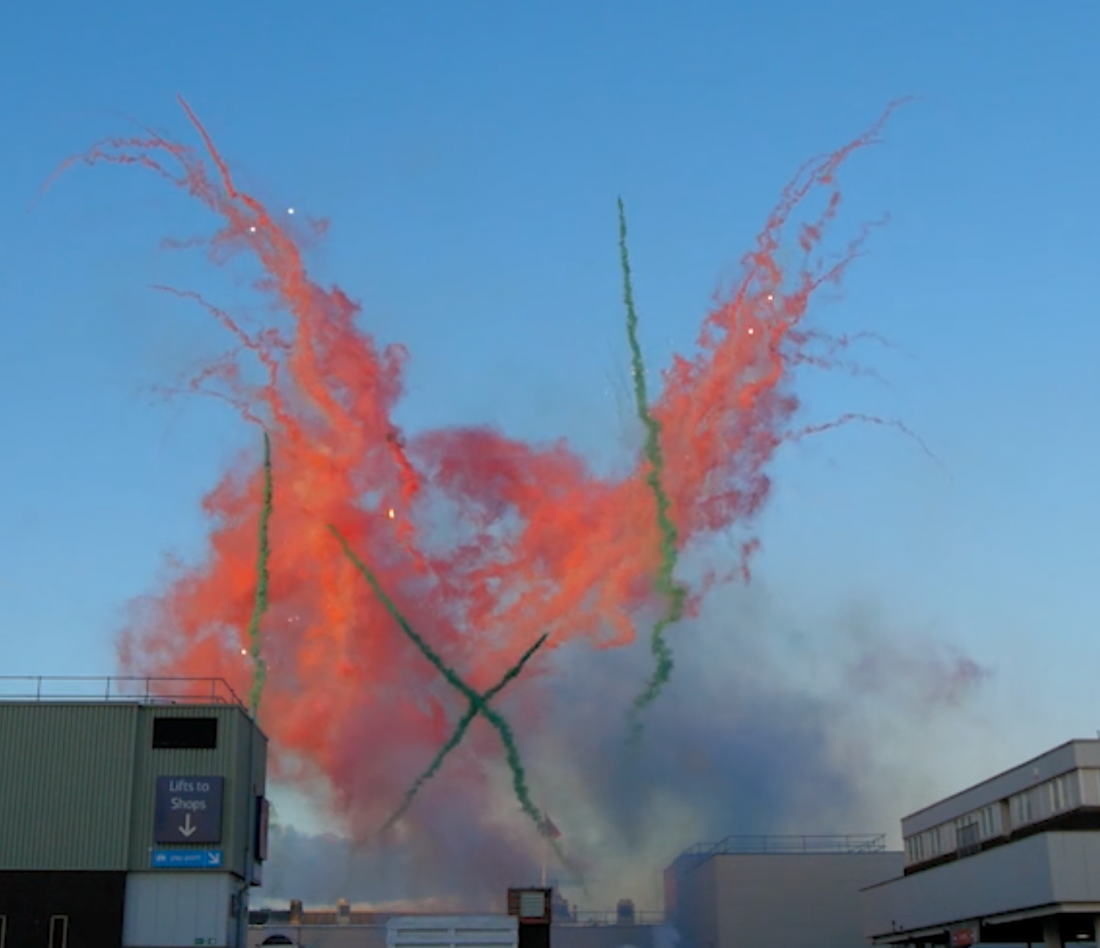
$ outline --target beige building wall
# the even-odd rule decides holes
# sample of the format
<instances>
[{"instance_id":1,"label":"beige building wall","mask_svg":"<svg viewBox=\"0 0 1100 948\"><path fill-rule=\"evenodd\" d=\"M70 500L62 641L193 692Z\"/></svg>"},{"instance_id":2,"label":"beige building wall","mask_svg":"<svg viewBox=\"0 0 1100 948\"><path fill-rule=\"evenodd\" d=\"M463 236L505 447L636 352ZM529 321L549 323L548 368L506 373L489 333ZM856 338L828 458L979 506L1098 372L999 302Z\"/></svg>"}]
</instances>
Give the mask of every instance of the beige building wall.
<instances>
[{"instance_id":1,"label":"beige building wall","mask_svg":"<svg viewBox=\"0 0 1100 948\"><path fill-rule=\"evenodd\" d=\"M587 926L555 925L551 931L551 948L655 948L654 939L655 926L647 925L607 925Z\"/></svg>"},{"instance_id":2,"label":"beige building wall","mask_svg":"<svg viewBox=\"0 0 1100 948\"><path fill-rule=\"evenodd\" d=\"M720 909L722 900L719 896L719 857L703 862L677 880L676 891L677 907L674 920L678 931L685 945L694 948L720 948Z\"/></svg>"}]
</instances>

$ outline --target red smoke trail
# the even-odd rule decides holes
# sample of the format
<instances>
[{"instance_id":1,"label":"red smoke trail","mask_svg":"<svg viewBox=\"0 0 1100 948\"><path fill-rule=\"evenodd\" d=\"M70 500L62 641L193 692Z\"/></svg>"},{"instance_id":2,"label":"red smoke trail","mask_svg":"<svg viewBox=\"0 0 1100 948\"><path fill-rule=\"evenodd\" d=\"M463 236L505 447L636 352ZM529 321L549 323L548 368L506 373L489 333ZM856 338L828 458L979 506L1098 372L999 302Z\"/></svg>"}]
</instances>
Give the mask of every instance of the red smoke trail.
<instances>
[{"instance_id":1,"label":"red smoke trail","mask_svg":"<svg viewBox=\"0 0 1100 948\"><path fill-rule=\"evenodd\" d=\"M289 327L272 326L250 336L227 312L188 293L228 329L238 347L193 378L189 387L224 399L271 431L279 509L271 524L270 609L263 633L268 672L264 722L278 752L306 760L329 779L354 831L365 836L384 819L446 738L459 712L414 649L401 636L326 529L330 522L367 558L408 618L475 689L485 690L544 632L550 649L576 638L615 648L635 641L634 615L653 601L660 543L641 470L622 480L599 478L565 445L538 447L483 429L445 429L405 439L390 418L402 390L403 348L380 348L356 322L360 308L336 287L325 289L310 279L289 223L240 190L203 126L181 99L215 170L195 150L158 136L106 140L75 161L149 167L206 205L222 222L206 249L217 265L240 251L254 255L263 273L254 285L290 316ZM893 107L868 132L837 152L806 165L789 185L743 264L743 278L706 316L695 357L675 359L652 413L661 426L670 502L681 545L735 528L743 534L744 569L757 544L750 530L771 490L767 467L789 433L799 403L792 386L798 367L832 361L834 351L818 352L823 337L800 328L814 293L839 281L861 248L865 232L829 266L812 259L841 205L834 175L852 153L874 141ZM211 526L209 555L201 565L181 571L136 613L120 644L121 662L131 672L223 675L245 694L250 669L241 659L254 591L258 469L228 471L203 502ZM784 234L807 197L825 195L825 211L797 234L803 263L786 270L776 260ZM262 381L250 382L240 357L251 353L260 361Z\"/></svg>"}]
</instances>

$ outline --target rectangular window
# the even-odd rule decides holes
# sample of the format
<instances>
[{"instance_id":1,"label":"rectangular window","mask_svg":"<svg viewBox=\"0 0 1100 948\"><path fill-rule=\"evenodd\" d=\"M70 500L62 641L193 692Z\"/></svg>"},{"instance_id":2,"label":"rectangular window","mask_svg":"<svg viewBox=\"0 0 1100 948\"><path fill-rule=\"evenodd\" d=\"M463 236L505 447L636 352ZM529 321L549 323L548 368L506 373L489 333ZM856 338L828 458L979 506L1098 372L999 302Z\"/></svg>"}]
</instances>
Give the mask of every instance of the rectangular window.
<instances>
[{"instance_id":1,"label":"rectangular window","mask_svg":"<svg viewBox=\"0 0 1100 948\"><path fill-rule=\"evenodd\" d=\"M218 718L189 718L161 717L154 718L152 746L156 749L212 749L217 748Z\"/></svg>"},{"instance_id":2,"label":"rectangular window","mask_svg":"<svg viewBox=\"0 0 1100 948\"><path fill-rule=\"evenodd\" d=\"M957 823L957 849L960 856L968 855L980 850L981 831L979 822L974 815L961 818Z\"/></svg>"},{"instance_id":3,"label":"rectangular window","mask_svg":"<svg viewBox=\"0 0 1100 948\"><path fill-rule=\"evenodd\" d=\"M1053 780L1050 784L1050 802L1052 815L1071 808L1070 789L1070 775L1061 775Z\"/></svg>"},{"instance_id":4,"label":"rectangular window","mask_svg":"<svg viewBox=\"0 0 1100 948\"><path fill-rule=\"evenodd\" d=\"M1034 817L1034 810L1032 796L1030 792L1026 791L1012 797L1010 802L1011 806L1013 827L1017 827L1022 826L1032 821Z\"/></svg>"},{"instance_id":5,"label":"rectangular window","mask_svg":"<svg viewBox=\"0 0 1100 948\"><path fill-rule=\"evenodd\" d=\"M990 839L999 834L999 829L997 825L995 806L987 806L981 809L979 816L980 826L980 837L983 841Z\"/></svg>"},{"instance_id":6,"label":"rectangular window","mask_svg":"<svg viewBox=\"0 0 1100 948\"><path fill-rule=\"evenodd\" d=\"M49 930L49 948L67 948L68 922L68 916L60 915L51 916Z\"/></svg>"},{"instance_id":7,"label":"rectangular window","mask_svg":"<svg viewBox=\"0 0 1100 948\"><path fill-rule=\"evenodd\" d=\"M940 855L941 851L941 846L940 829L937 827L929 831L928 830L929 850L928 854L930 858Z\"/></svg>"}]
</instances>

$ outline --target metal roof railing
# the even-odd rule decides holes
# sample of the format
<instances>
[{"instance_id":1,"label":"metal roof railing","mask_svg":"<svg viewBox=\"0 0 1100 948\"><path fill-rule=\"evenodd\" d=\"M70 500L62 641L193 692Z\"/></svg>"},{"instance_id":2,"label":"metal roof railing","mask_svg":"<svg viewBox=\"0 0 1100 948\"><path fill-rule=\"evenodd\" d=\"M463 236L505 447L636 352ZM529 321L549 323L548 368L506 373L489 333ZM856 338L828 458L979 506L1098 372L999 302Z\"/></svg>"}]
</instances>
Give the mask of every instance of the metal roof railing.
<instances>
[{"instance_id":1,"label":"metal roof railing","mask_svg":"<svg viewBox=\"0 0 1100 948\"><path fill-rule=\"evenodd\" d=\"M865 834L859 835L729 836L716 843L700 843L684 851L683 856L702 856L769 853L799 853L810 854L831 853L848 854L882 852L886 851L886 834Z\"/></svg>"},{"instance_id":2,"label":"metal roof railing","mask_svg":"<svg viewBox=\"0 0 1100 948\"><path fill-rule=\"evenodd\" d=\"M565 915L555 915L553 921L554 926L585 927L595 927L629 925L640 926L658 926L665 923L667 919L665 912L651 911L633 911L624 915L617 910L606 910L602 911L578 911Z\"/></svg>"},{"instance_id":3,"label":"metal roof railing","mask_svg":"<svg viewBox=\"0 0 1100 948\"><path fill-rule=\"evenodd\" d=\"M859 835L796 835L774 836L729 836L715 843L699 843L684 851L673 863L673 871L690 874L714 857L724 855L767 854L805 855L814 854L831 854L850 855L880 853L886 852L886 834L863 834Z\"/></svg>"},{"instance_id":4,"label":"metal roof railing","mask_svg":"<svg viewBox=\"0 0 1100 948\"><path fill-rule=\"evenodd\" d=\"M222 678L111 676L90 677L69 676L0 676L0 701L87 702L134 702L148 704L225 704L246 708L244 703L229 684Z\"/></svg>"}]
</instances>

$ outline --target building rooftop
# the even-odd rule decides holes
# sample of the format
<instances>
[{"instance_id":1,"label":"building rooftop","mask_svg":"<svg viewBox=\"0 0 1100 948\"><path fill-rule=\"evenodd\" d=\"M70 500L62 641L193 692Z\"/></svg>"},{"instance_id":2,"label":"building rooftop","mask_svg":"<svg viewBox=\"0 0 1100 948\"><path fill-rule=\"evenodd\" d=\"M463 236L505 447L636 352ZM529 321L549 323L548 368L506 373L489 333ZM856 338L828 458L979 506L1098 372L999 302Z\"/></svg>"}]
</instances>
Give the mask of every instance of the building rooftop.
<instances>
[{"instance_id":1,"label":"building rooftop","mask_svg":"<svg viewBox=\"0 0 1100 948\"><path fill-rule=\"evenodd\" d=\"M672 872L692 872L711 859L719 856L742 855L848 855L879 854L887 852L885 834L860 834L856 835L760 835L756 836L732 835L713 843L699 843L683 851L669 867Z\"/></svg>"},{"instance_id":2,"label":"building rooftop","mask_svg":"<svg viewBox=\"0 0 1100 948\"><path fill-rule=\"evenodd\" d=\"M907 838L935 826L955 819L1028 789L1036 784L1071 771L1084 768L1100 768L1100 739L1075 739L1062 744L1011 768L935 802L902 818L902 835Z\"/></svg>"},{"instance_id":3,"label":"building rooftop","mask_svg":"<svg viewBox=\"0 0 1100 948\"><path fill-rule=\"evenodd\" d=\"M232 705L248 711L245 703L223 678L99 676L95 677L61 676L0 676L0 701L9 702L129 703L160 704Z\"/></svg>"},{"instance_id":4,"label":"building rooftop","mask_svg":"<svg viewBox=\"0 0 1100 948\"><path fill-rule=\"evenodd\" d=\"M729 836L715 843L699 843L684 851L681 855L690 857L724 855L773 853L778 854L849 854L879 852L886 851L886 834L864 834L860 835L797 835Z\"/></svg>"}]
</instances>

